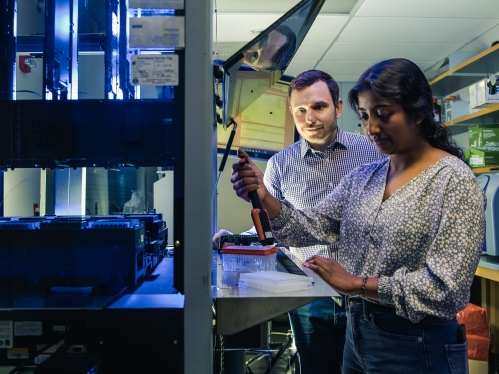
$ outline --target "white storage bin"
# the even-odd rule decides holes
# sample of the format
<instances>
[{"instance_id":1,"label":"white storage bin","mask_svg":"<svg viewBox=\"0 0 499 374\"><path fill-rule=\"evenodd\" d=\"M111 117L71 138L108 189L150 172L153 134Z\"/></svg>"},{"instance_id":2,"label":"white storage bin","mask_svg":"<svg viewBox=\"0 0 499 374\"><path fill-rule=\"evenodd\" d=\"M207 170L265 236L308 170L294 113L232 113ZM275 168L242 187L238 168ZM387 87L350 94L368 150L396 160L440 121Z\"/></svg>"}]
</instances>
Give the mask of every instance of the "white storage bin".
<instances>
[{"instance_id":1,"label":"white storage bin","mask_svg":"<svg viewBox=\"0 0 499 374\"><path fill-rule=\"evenodd\" d=\"M239 287L250 287L272 292L289 292L307 290L311 289L313 286L313 279L306 276L286 273L282 272L260 272L258 273L244 273L240 275L239 283Z\"/></svg>"}]
</instances>

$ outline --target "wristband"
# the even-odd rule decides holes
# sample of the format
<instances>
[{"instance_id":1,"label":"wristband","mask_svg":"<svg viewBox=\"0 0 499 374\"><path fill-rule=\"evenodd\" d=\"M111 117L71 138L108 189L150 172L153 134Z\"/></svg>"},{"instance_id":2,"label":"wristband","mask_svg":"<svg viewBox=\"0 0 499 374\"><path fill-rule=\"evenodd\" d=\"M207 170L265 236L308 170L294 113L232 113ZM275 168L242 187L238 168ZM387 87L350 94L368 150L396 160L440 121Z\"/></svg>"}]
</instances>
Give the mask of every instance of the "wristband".
<instances>
[{"instance_id":1,"label":"wristband","mask_svg":"<svg viewBox=\"0 0 499 374\"><path fill-rule=\"evenodd\" d=\"M364 276L362 280L361 289L361 297L364 297L365 292L365 288L367 281L368 277L366 276Z\"/></svg>"}]
</instances>

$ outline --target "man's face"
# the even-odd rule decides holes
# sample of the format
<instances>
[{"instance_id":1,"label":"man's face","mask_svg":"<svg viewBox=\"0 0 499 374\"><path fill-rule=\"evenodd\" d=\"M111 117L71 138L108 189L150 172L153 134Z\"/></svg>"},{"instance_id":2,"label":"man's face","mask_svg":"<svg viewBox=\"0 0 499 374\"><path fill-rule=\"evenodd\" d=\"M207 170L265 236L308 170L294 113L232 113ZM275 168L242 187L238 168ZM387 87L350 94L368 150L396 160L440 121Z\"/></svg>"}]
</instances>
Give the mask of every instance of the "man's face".
<instances>
[{"instance_id":1,"label":"man's face","mask_svg":"<svg viewBox=\"0 0 499 374\"><path fill-rule=\"evenodd\" d=\"M307 140L311 147L317 150L324 151L327 146L333 143L336 137L337 127L337 119L341 116L342 108L342 100L338 101L338 108L335 107L331 94L327 85L324 81L318 81L310 86L300 90L293 90L290 97L290 110L293 116L297 130L302 137Z\"/></svg>"},{"instance_id":2,"label":"man's face","mask_svg":"<svg viewBox=\"0 0 499 374\"><path fill-rule=\"evenodd\" d=\"M254 45L244 53L243 63L249 66L259 69L266 69L272 66L272 58L283 45L287 43L287 39L286 36L275 30L270 32L267 38L263 39L258 43Z\"/></svg>"}]
</instances>

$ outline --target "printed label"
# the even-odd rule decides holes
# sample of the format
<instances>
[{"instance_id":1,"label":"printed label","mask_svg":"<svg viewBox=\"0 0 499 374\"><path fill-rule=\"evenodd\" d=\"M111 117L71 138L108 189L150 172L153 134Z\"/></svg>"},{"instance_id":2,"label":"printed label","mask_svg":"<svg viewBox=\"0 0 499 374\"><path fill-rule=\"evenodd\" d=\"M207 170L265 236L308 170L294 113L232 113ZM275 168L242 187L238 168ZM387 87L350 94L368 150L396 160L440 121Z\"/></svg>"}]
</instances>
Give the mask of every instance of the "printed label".
<instances>
[{"instance_id":1,"label":"printed label","mask_svg":"<svg viewBox=\"0 0 499 374\"><path fill-rule=\"evenodd\" d=\"M29 357L29 349L27 348L12 348L7 350L7 358L10 359L28 359Z\"/></svg>"},{"instance_id":2,"label":"printed label","mask_svg":"<svg viewBox=\"0 0 499 374\"><path fill-rule=\"evenodd\" d=\"M129 0L129 8L154 9L184 9L184 0Z\"/></svg>"},{"instance_id":3,"label":"printed label","mask_svg":"<svg viewBox=\"0 0 499 374\"><path fill-rule=\"evenodd\" d=\"M3 348L12 348L13 346L13 322L11 321L0 321L0 349Z\"/></svg>"},{"instance_id":4,"label":"printed label","mask_svg":"<svg viewBox=\"0 0 499 374\"><path fill-rule=\"evenodd\" d=\"M64 325L54 325L53 327L53 331L60 332L65 332L66 328Z\"/></svg>"},{"instance_id":5,"label":"printed label","mask_svg":"<svg viewBox=\"0 0 499 374\"><path fill-rule=\"evenodd\" d=\"M48 354L42 354L37 356L36 356L34 360L35 365L39 365L40 364L48 358L51 356Z\"/></svg>"},{"instance_id":6,"label":"printed label","mask_svg":"<svg viewBox=\"0 0 499 374\"><path fill-rule=\"evenodd\" d=\"M40 321L16 321L18 322L14 322L14 336L41 336L42 334L42 322Z\"/></svg>"},{"instance_id":7,"label":"printed label","mask_svg":"<svg viewBox=\"0 0 499 374\"><path fill-rule=\"evenodd\" d=\"M129 21L130 25L129 34L129 48L149 48L153 49L174 48L185 48L185 29L183 16L165 17L150 16L152 17L130 18Z\"/></svg>"},{"instance_id":8,"label":"printed label","mask_svg":"<svg viewBox=\"0 0 499 374\"><path fill-rule=\"evenodd\" d=\"M132 56L132 77L131 81L133 85L175 86L179 85L179 64L178 55L173 54L171 55L138 55Z\"/></svg>"}]
</instances>

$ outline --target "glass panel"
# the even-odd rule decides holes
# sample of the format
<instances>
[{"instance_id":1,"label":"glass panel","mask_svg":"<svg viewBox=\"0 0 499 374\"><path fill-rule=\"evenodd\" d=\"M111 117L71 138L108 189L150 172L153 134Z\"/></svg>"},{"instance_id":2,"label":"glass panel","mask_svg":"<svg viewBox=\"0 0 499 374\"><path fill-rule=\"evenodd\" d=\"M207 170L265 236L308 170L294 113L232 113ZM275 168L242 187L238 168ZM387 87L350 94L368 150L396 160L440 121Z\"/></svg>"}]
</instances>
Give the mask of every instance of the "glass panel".
<instances>
[{"instance_id":1,"label":"glass panel","mask_svg":"<svg viewBox=\"0 0 499 374\"><path fill-rule=\"evenodd\" d=\"M233 120L278 81L281 77L314 21L325 0L310 0L301 2L284 15L252 41L247 44L221 65L224 71L224 111L223 124L225 128L230 125Z\"/></svg>"},{"instance_id":2,"label":"glass panel","mask_svg":"<svg viewBox=\"0 0 499 374\"><path fill-rule=\"evenodd\" d=\"M153 271L166 254L168 241L172 242L173 224L173 170L164 171L155 167L125 168L69 168L53 171L55 183L46 182L50 179L39 169L22 169L10 170L5 173L5 194L0 201L7 207L6 212L11 217L0 217L0 269L0 308L32 308L47 307L70 308L88 308L103 307L126 289L132 289ZM42 200L48 200L53 193L56 203L56 215L36 215L35 203L40 203L40 189L46 193ZM47 186L52 186L55 190L47 191ZM83 203L85 214L80 213Z\"/></svg>"}]
</instances>

